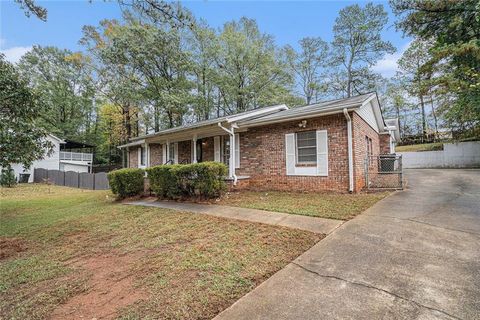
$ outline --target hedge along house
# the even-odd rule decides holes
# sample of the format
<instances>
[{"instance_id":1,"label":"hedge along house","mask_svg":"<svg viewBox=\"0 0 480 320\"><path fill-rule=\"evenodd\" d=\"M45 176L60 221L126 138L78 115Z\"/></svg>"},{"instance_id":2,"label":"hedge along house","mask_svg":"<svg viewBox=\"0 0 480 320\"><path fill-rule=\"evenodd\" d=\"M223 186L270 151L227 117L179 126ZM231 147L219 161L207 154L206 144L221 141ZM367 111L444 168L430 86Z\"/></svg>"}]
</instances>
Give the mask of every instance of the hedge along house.
<instances>
[{"instance_id":1,"label":"hedge along house","mask_svg":"<svg viewBox=\"0 0 480 320\"><path fill-rule=\"evenodd\" d=\"M370 156L394 152L394 147L399 138L398 123L396 119L384 121L378 99L375 92L345 99L334 100L290 109L284 105L272 106L165 130L139 137L134 138L128 143L119 147L128 149L128 166L144 168L161 164L209 161L218 161L227 164L229 168L229 179L236 188L247 188L259 190L278 190L321 191L328 190L358 192L365 186L365 159Z\"/></svg>"}]
</instances>

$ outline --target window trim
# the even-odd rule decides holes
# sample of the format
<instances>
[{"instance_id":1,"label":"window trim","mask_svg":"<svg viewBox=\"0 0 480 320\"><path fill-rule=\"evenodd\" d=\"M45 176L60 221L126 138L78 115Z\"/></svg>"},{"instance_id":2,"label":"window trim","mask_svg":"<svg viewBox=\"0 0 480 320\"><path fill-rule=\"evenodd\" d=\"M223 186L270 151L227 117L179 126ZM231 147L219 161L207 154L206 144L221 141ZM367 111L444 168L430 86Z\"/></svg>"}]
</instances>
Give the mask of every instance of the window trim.
<instances>
[{"instance_id":1,"label":"window trim","mask_svg":"<svg viewBox=\"0 0 480 320\"><path fill-rule=\"evenodd\" d=\"M230 136L222 135L224 136L221 136L220 146L221 162L228 166L229 166L231 151L230 140ZM228 145L228 153L227 150L227 143ZM228 157L225 156L229 155L228 156Z\"/></svg>"},{"instance_id":2,"label":"window trim","mask_svg":"<svg viewBox=\"0 0 480 320\"><path fill-rule=\"evenodd\" d=\"M172 164L175 164L175 144L171 142L171 143L168 144L169 152L168 154L169 158L167 161L171 161Z\"/></svg>"},{"instance_id":3,"label":"window trim","mask_svg":"<svg viewBox=\"0 0 480 320\"><path fill-rule=\"evenodd\" d=\"M139 165L142 167L145 167L146 165L146 148L144 146L140 146L139 151L140 157L139 161Z\"/></svg>"},{"instance_id":4,"label":"window trim","mask_svg":"<svg viewBox=\"0 0 480 320\"><path fill-rule=\"evenodd\" d=\"M316 166L317 164L317 135L316 130L306 130L308 131L303 131L295 132L295 164L298 166ZM299 147L298 144L298 134L301 133L309 133L309 132L314 134L314 138L310 139L304 139L307 140L313 140L314 142L313 146L307 146ZM299 149L313 149L316 151L312 154L315 156L315 161L299 161Z\"/></svg>"}]
</instances>

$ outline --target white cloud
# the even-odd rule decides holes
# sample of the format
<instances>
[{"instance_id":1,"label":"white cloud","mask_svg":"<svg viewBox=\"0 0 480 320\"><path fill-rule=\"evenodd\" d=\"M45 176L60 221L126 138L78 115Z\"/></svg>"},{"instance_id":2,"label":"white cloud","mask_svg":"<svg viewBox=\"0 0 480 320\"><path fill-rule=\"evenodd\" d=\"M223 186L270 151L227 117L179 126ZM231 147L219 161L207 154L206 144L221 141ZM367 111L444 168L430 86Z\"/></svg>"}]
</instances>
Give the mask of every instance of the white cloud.
<instances>
[{"instance_id":1,"label":"white cloud","mask_svg":"<svg viewBox=\"0 0 480 320\"><path fill-rule=\"evenodd\" d=\"M386 78L390 78L394 76L398 70L398 61L409 46L410 42L406 43L401 49L396 52L392 54L387 54L372 67L373 71L379 73Z\"/></svg>"},{"instance_id":2,"label":"white cloud","mask_svg":"<svg viewBox=\"0 0 480 320\"><path fill-rule=\"evenodd\" d=\"M14 63L17 63L24 54L32 49L31 45L30 47L13 47L8 49L0 50L0 53L4 54L7 61Z\"/></svg>"}]
</instances>

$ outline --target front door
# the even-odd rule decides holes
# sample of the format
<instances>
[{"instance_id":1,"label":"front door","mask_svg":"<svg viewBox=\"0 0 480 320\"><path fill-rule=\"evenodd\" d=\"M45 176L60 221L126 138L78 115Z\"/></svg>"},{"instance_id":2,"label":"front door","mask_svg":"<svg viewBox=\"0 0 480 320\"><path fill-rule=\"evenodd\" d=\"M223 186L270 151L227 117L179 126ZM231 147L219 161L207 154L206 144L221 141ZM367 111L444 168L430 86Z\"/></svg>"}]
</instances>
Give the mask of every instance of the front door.
<instances>
[{"instance_id":1,"label":"front door","mask_svg":"<svg viewBox=\"0 0 480 320\"><path fill-rule=\"evenodd\" d=\"M196 150L197 162L202 162L202 139L198 139L197 141L196 139Z\"/></svg>"}]
</instances>

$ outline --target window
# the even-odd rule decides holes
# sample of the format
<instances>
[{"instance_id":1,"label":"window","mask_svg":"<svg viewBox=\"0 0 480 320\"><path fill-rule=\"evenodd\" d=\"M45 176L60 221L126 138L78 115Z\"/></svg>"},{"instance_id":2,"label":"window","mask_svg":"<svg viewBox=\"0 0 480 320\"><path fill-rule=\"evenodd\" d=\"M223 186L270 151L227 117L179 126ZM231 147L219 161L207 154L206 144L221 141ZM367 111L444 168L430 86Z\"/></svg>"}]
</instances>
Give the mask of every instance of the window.
<instances>
[{"instance_id":1,"label":"window","mask_svg":"<svg viewBox=\"0 0 480 320\"><path fill-rule=\"evenodd\" d=\"M169 146L169 159L167 160L171 160L172 165L174 162L175 164L175 148L174 143L170 143Z\"/></svg>"},{"instance_id":2,"label":"window","mask_svg":"<svg viewBox=\"0 0 480 320\"><path fill-rule=\"evenodd\" d=\"M140 147L140 164L141 166L145 166L146 150L144 147Z\"/></svg>"},{"instance_id":3,"label":"window","mask_svg":"<svg viewBox=\"0 0 480 320\"><path fill-rule=\"evenodd\" d=\"M317 158L316 135L316 131L308 131L306 132L300 132L296 133L296 152L297 158L296 160L298 164L316 164Z\"/></svg>"},{"instance_id":4,"label":"window","mask_svg":"<svg viewBox=\"0 0 480 320\"><path fill-rule=\"evenodd\" d=\"M229 136L222 136L222 159L224 164L229 165L230 155L230 140Z\"/></svg>"},{"instance_id":5,"label":"window","mask_svg":"<svg viewBox=\"0 0 480 320\"><path fill-rule=\"evenodd\" d=\"M367 136L365 136L366 146L366 154L372 156L373 154L373 146L372 139Z\"/></svg>"},{"instance_id":6,"label":"window","mask_svg":"<svg viewBox=\"0 0 480 320\"><path fill-rule=\"evenodd\" d=\"M199 139L197 140L196 141L196 153L197 157L196 161L198 162L202 162L202 141L203 140Z\"/></svg>"}]
</instances>

